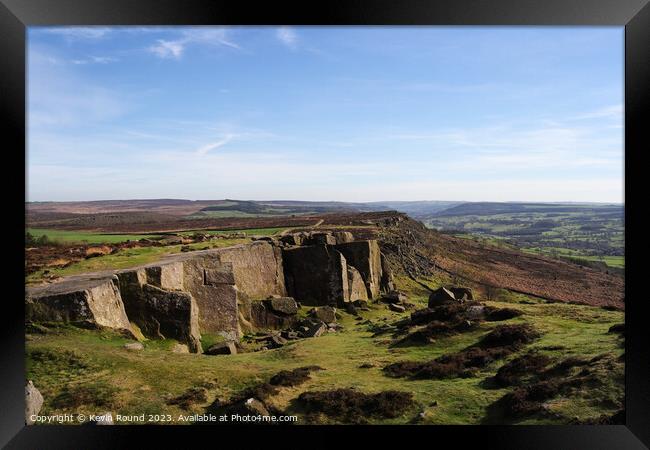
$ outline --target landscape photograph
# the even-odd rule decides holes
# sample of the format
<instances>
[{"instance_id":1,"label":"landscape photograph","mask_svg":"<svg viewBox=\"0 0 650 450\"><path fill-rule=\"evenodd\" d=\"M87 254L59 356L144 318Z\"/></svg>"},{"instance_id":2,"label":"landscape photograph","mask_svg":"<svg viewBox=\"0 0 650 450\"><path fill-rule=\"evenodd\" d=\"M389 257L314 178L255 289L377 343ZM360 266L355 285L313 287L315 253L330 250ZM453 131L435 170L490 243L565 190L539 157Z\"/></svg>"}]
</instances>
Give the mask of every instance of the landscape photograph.
<instances>
[{"instance_id":1,"label":"landscape photograph","mask_svg":"<svg viewBox=\"0 0 650 450\"><path fill-rule=\"evenodd\" d=\"M25 255L25 420L28 425L217 425L608 425L625 423L624 27L281 26L68 26L27 28Z\"/></svg>"}]
</instances>

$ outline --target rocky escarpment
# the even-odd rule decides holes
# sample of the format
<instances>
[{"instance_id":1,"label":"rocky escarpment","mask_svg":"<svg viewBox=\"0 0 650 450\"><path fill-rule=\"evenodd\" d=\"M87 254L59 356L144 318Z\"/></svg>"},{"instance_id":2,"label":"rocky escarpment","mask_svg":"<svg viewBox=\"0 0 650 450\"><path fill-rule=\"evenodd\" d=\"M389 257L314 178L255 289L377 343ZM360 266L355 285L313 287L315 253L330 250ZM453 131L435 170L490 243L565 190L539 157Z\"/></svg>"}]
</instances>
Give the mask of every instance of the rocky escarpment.
<instances>
[{"instance_id":1,"label":"rocky escarpment","mask_svg":"<svg viewBox=\"0 0 650 450\"><path fill-rule=\"evenodd\" d=\"M295 323L295 301L312 306L344 306L349 302L371 299L390 289L392 279L375 240L355 241L349 232L335 234L318 233L284 236L282 240L262 240L231 247L171 255L157 263L131 269L69 277L55 283L26 288L27 321L59 321L122 329L136 336L133 324L148 338L172 338L187 345L191 352L201 352L201 333L221 334L228 340L238 340L243 333L260 328L283 328Z\"/></svg>"}]
</instances>

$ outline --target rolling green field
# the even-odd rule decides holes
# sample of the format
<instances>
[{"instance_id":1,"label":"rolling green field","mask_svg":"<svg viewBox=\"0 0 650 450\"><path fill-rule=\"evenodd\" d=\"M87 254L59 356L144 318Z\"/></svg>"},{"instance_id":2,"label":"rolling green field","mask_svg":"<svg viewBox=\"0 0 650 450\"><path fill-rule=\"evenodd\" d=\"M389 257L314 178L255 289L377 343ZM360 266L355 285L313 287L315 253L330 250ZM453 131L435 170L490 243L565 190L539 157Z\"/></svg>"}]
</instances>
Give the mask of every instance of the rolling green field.
<instances>
[{"instance_id":1,"label":"rolling green field","mask_svg":"<svg viewBox=\"0 0 650 450\"><path fill-rule=\"evenodd\" d=\"M139 240L139 239L156 237L155 235L133 234L104 234L82 231L70 231L51 229L28 228L26 231L36 238L46 235L51 240L66 243L87 243L91 244L110 243L117 243L124 242L128 240Z\"/></svg>"},{"instance_id":2,"label":"rolling green field","mask_svg":"<svg viewBox=\"0 0 650 450\"><path fill-rule=\"evenodd\" d=\"M557 257L568 257L583 261L602 262L611 267L624 268L624 236L623 209L622 205L566 204L519 204L497 203L467 203L421 218L428 227L457 234L464 233L511 244L525 251Z\"/></svg>"}]
</instances>

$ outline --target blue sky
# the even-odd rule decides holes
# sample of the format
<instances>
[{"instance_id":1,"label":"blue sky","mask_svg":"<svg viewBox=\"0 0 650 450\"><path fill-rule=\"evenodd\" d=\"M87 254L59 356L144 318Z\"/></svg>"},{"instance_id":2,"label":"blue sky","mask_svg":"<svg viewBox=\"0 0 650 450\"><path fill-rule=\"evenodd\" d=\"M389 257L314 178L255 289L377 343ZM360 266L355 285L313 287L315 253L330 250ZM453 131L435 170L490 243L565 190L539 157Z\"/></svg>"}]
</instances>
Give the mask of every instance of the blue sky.
<instances>
[{"instance_id":1,"label":"blue sky","mask_svg":"<svg viewBox=\"0 0 650 450\"><path fill-rule=\"evenodd\" d=\"M47 28L31 27L28 32L28 120L27 191L29 201L59 201L149 198L378 201L383 200L559 201L623 202L623 28L581 27L137 27Z\"/></svg>"}]
</instances>

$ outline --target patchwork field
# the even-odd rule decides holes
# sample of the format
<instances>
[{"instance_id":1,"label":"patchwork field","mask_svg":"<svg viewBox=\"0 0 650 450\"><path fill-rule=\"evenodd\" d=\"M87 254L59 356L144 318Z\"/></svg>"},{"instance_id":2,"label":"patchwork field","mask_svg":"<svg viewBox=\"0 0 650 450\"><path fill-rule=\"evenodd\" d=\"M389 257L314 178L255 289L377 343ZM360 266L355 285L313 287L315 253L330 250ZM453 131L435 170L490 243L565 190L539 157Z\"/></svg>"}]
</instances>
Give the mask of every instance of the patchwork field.
<instances>
[{"instance_id":1,"label":"patchwork field","mask_svg":"<svg viewBox=\"0 0 650 450\"><path fill-rule=\"evenodd\" d=\"M623 223L624 211L622 205L611 205L521 204L485 203L466 203L433 214L423 215L419 218L429 227L448 232L501 240L527 251L558 257L572 258L581 261L592 261L601 262L611 267L624 267L624 227Z\"/></svg>"}]
</instances>

